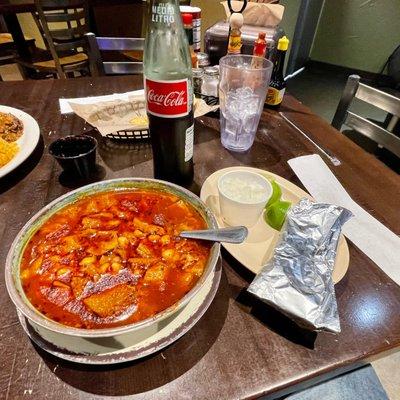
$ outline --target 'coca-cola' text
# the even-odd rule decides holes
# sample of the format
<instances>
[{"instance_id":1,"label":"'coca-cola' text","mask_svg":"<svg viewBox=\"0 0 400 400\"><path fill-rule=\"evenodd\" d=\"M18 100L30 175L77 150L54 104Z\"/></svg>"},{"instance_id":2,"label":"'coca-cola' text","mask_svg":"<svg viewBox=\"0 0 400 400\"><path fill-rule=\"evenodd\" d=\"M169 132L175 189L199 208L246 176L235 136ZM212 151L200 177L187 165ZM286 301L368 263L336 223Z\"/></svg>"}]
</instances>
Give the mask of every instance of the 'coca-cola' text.
<instances>
[{"instance_id":1,"label":"'coca-cola' text","mask_svg":"<svg viewBox=\"0 0 400 400\"><path fill-rule=\"evenodd\" d=\"M188 95L188 80L186 79L175 81L157 81L146 79L145 80L145 85L147 104L147 111L152 114L158 116L169 118L179 117L187 115L189 112Z\"/></svg>"}]
</instances>

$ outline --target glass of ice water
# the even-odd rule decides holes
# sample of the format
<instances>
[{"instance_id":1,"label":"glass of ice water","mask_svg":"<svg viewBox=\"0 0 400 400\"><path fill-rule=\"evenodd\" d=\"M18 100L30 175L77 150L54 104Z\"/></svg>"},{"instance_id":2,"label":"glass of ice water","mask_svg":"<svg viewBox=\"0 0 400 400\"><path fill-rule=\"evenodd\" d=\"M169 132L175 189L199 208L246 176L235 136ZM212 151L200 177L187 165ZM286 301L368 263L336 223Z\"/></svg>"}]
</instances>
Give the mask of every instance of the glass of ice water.
<instances>
[{"instance_id":1,"label":"glass of ice water","mask_svg":"<svg viewBox=\"0 0 400 400\"><path fill-rule=\"evenodd\" d=\"M220 69L219 94L220 108L220 118L221 140L223 146L228 149L233 151L242 152L247 151L253 144L265 100L273 66L272 62L264 58L257 57L246 55L228 55L220 59L219 65Z\"/></svg>"}]
</instances>

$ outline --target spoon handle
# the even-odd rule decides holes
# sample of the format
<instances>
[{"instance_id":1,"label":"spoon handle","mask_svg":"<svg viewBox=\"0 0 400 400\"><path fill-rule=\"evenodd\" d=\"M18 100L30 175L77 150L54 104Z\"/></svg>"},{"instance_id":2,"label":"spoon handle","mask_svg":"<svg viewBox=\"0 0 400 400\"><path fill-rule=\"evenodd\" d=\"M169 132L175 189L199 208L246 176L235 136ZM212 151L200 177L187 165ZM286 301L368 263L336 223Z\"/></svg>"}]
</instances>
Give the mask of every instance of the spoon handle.
<instances>
[{"instance_id":1,"label":"spoon handle","mask_svg":"<svg viewBox=\"0 0 400 400\"><path fill-rule=\"evenodd\" d=\"M248 234L248 229L242 225L238 227L234 227L217 229L204 230L182 231L179 236L184 238L197 239L212 241L216 242L235 243L242 243L246 238Z\"/></svg>"}]
</instances>

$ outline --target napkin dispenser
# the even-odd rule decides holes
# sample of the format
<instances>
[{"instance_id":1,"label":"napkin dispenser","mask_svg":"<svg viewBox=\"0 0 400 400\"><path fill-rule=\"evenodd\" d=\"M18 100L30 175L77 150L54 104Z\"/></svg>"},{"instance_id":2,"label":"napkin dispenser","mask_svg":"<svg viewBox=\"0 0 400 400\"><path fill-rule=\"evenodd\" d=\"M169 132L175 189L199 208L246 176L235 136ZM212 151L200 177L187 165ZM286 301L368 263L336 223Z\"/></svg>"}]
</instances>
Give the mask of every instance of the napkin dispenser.
<instances>
[{"instance_id":1,"label":"napkin dispenser","mask_svg":"<svg viewBox=\"0 0 400 400\"><path fill-rule=\"evenodd\" d=\"M208 28L205 33L204 40L204 47L205 51L209 56L211 65L217 65L221 57L225 56L227 52L229 31L229 23L224 21L220 21ZM258 38L258 34L262 31L266 33L266 37L268 52L267 58L273 60L277 42L284 34L284 30L278 26L274 27L263 27L244 24L242 28L242 54L247 54L252 55L255 40Z\"/></svg>"}]
</instances>

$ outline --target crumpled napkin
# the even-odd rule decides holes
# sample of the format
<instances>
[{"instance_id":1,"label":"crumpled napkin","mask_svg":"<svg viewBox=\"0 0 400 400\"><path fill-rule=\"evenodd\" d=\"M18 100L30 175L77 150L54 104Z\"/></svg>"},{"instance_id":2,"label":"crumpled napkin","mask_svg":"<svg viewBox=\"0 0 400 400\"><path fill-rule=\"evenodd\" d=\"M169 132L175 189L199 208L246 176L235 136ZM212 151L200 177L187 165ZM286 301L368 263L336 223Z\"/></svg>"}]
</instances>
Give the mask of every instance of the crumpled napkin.
<instances>
[{"instance_id":1,"label":"crumpled napkin","mask_svg":"<svg viewBox=\"0 0 400 400\"><path fill-rule=\"evenodd\" d=\"M146 112L146 105L144 95L144 90L102 96L70 99L59 99L60 107L60 112L63 114L71 112L75 113L97 129L104 136L118 131L129 130L143 130L148 129L148 120ZM198 117L206 114L219 108L219 106L209 106L203 101L205 100L194 98L194 117Z\"/></svg>"},{"instance_id":2,"label":"crumpled napkin","mask_svg":"<svg viewBox=\"0 0 400 400\"><path fill-rule=\"evenodd\" d=\"M246 8L243 12L244 24L264 27L271 26L273 27L278 25L281 21L283 16L284 10L284 6L277 4L271 4L255 2L248 2ZM242 1L235 0L231 2L233 10L240 10L243 4ZM224 7L227 19L230 17L230 12L228 6L227 1L220 2Z\"/></svg>"}]
</instances>

